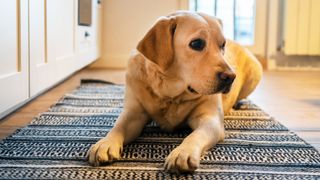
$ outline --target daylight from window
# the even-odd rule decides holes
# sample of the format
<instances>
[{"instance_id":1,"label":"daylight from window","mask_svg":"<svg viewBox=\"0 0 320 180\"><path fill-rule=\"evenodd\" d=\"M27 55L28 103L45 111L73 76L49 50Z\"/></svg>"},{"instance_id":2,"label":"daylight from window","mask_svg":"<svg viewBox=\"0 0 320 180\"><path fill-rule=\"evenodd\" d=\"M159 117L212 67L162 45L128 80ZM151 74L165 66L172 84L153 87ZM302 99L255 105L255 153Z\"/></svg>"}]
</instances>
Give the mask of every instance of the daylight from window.
<instances>
[{"instance_id":1,"label":"daylight from window","mask_svg":"<svg viewBox=\"0 0 320 180\"><path fill-rule=\"evenodd\" d=\"M249 46L254 44L255 15L255 0L190 0L190 9L198 12L202 12L220 18L223 22L223 27L224 35L228 38L234 40L243 45Z\"/></svg>"}]
</instances>

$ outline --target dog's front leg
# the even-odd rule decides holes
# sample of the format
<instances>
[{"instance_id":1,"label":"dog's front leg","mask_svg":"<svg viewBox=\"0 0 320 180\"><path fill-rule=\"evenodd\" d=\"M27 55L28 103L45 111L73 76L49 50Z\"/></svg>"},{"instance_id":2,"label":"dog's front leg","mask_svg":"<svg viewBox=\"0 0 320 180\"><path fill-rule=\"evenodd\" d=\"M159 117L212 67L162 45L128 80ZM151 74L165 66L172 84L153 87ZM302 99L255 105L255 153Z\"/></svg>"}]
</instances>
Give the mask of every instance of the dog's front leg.
<instances>
[{"instance_id":1,"label":"dog's front leg","mask_svg":"<svg viewBox=\"0 0 320 180\"><path fill-rule=\"evenodd\" d=\"M143 108L137 100L131 97L126 96L126 103L123 111L117 120L115 125L110 131L107 136L97 142L96 144L92 145L87 154L89 161L90 165L98 166L104 163L109 163L117 159L119 159L122 152L123 146L124 145L132 141L137 137L138 137L146 123L148 122L149 118L145 112Z\"/></svg>"},{"instance_id":2,"label":"dog's front leg","mask_svg":"<svg viewBox=\"0 0 320 180\"><path fill-rule=\"evenodd\" d=\"M185 172L193 172L199 167L201 155L207 150L215 145L219 141L224 139L223 113L221 109L217 107L207 106L208 104L206 103L197 107L190 117L188 124L193 130L193 132L183 140L183 142L170 153L165 162L165 169L170 172L176 173ZM221 107L221 104L218 105Z\"/></svg>"}]
</instances>

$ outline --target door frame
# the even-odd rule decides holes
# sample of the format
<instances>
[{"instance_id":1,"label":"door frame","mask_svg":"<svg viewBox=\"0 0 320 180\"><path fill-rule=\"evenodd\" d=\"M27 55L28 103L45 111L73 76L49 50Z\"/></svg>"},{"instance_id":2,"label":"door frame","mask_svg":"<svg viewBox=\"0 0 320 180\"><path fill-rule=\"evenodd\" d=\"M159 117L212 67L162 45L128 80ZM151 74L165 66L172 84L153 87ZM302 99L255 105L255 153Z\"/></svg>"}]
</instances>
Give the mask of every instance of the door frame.
<instances>
[{"instance_id":1,"label":"door frame","mask_svg":"<svg viewBox=\"0 0 320 180\"><path fill-rule=\"evenodd\" d=\"M243 46L245 47L255 54L258 55L265 57L266 57L267 49L267 37L268 19L269 1L263 0L256 0L255 15L255 24L254 37L254 41L253 45L249 46Z\"/></svg>"}]
</instances>

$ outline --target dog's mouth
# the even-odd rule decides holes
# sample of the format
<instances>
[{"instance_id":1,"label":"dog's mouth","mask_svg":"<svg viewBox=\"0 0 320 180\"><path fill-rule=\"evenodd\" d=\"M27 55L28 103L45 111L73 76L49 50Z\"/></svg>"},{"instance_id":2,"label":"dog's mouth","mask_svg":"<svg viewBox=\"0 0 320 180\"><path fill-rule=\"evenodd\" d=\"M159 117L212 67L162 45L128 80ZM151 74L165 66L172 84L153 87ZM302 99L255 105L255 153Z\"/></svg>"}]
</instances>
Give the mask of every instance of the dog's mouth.
<instances>
[{"instance_id":1,"label":"dog's mouth","mask_svg":"<svg viewBox=\"0 0 320 180\"><path fill-rule=\"evenodd\" d=\"M190 92L196 94L200 94L198 92L194 90L191 86L188 86L189 93Z\"/></svg>"},{"instance_id":2,"label":"dog's mouth","mask_svg":"<svg viewBox=\"0 0 320 180\"><path fill-rule=\"evenodd\" d=\"M226 94L230 92L231 88L231 85L226 85L228 86L221 86L218 88L218 92L221 92L222 94Z\"/></svg>"},{"instance_id":3,"label":"dog's mouth","mask_svg":"<svg viewBox=\"0 0 320 180\"><path fill-rule=\"evenodd\" d=\"M223 94L226 94L230 92L231 86L226 86L228 87L225 87L222 91Z\"/></svg>"},{"instance_id":4,"label":"dog's mouth","mask_svg":"<svg viewBox=\"0 0 320 180\"><path fill-rule=\"evenodd\" d=\"M219 93L220 92L224 94L226 94L230 92L231 86L232 85L227 85L229 86L220 86L216 92L214 93ZM189 92L193 93L194 94L199 94L197 91L190 86L187 87L189 88L187 88Z\"/></svg>"}]
</instances>

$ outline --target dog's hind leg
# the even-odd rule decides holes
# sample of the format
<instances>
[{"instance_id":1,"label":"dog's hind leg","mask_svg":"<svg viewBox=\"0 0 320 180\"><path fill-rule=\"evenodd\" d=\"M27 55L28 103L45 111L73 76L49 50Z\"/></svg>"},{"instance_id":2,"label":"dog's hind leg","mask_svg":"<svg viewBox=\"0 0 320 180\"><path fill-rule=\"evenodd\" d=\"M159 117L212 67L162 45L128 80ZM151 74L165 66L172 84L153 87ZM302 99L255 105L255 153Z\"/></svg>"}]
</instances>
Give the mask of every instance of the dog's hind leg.
<instances>
[{"instance_id":1,"label":"dog's hind leg","mask_svg":"<svg viewBox=\"0 0 320 180\"><path fill-rule=\"evenodd\" d=\"M241 66L244 68L239 68L238 72L236 72L236 78L229 93L228 94L224 94L222 95L223 99L223 104L224 114L227 114L233 106L237 104L240 100L247 98L254 90L256 88L262 77L262 68L260 64L256 58L251 54L247 54L246 59L240 59L246 63Z\"/></svg>"},{"instance_id":2,"label":"dog's hind leg","mask_svg":"<svg viewBox=\"0 0 320 180\"><path fill-rule=\"evenodd\" d=\"M247 65L244 80L236 102L238 102L243 99L247 98L255 89L262 78L262 73L263 71L261 66L259 62L258 62L255 57L254 59L248 59L247 62L248 62ZM248 58L250 58L249 56Z\"/></svg>"}]
</instances>

